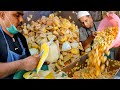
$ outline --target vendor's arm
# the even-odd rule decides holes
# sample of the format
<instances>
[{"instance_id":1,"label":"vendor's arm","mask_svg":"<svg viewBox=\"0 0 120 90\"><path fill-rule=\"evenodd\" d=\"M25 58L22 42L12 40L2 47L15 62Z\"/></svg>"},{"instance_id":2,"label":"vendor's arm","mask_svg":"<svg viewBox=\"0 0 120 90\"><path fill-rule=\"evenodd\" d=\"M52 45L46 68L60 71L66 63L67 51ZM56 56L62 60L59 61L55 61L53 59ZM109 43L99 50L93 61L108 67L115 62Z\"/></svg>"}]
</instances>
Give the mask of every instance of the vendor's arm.
<instances>
[{"instance_id":1,"label":"vendor's arm","mask_svg":"<svg viewBox=\"0 0 120 90\"><path fill-rule=\"evenodd\" d=\"M4 63L0 62L0 78L3 78L8 76L18 71L23 70L30 71L35 69L37 65L39 60L39 56L37 55L33 55L35 56L30 56L24 59L22 59L17 61Z\"/></svg>"},{"instance_id":2,"label":"vendor's arm","mask_svg":"<svg viewBox=\"0 0 120 90\"><path fill-rule=\"evenodd\" d=\"M85 51L88 47L90 47L90 45L92 41L94 38L94 37L95 36L91 35L84 41L82 41L82 44Z\"/></svg>"},{"instance_id":3,"label":"vendor's arm","mask_svg":"<svg viewBox=\"0 0 120 90\"><path fill-rule=\"evenodd\" d=\"M93 40L97 34L97 32L92 32L92 34L84 41L82 41L82 43L84 50L85 50L90 47L90 45Z\"/></svg>"}]
</instances>

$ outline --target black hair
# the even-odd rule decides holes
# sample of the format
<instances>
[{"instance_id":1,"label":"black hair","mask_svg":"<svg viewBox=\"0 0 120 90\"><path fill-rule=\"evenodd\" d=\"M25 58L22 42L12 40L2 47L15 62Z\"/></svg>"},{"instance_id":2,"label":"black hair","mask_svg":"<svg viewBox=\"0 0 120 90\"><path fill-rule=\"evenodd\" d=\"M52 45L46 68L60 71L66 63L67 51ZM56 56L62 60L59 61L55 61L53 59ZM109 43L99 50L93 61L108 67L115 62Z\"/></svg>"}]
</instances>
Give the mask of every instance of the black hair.
<instances>
[{"instance_id":1,"label":"black hair","mask_svg":"<svg viewBox=\"0 0 120 90\"><path fill-rule=\"evenodd\" d=\"M23 16L24 15L23 11L17 11L19 14Z\"/></svg>"}]
</instances>

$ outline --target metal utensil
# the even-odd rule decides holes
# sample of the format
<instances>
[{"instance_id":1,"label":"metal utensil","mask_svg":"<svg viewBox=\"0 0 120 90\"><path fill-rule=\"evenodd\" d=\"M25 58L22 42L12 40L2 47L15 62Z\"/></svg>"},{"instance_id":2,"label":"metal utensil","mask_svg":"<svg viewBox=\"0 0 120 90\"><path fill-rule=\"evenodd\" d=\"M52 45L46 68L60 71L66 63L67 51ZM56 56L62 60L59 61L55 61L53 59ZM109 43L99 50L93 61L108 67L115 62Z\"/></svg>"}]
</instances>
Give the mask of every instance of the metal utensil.
<instances>
[{"instance_id":1,"label":"metal utensil","mask_svg":"<svg viewBox=\"0 0 120 90\"><path fill-rule=\"evenodd\" d=\"M39 55L41 57L44 51L43 49Z\"/></svg>"},{"instance_id":2,"label":"metal utensil","mask_svg":"<svg viewBox=\"0 0 120 90\"><path fill-rule=\"evenodd\" d=\"M113 79L120 79L120 67L114 76Z\"/></svg>"},{"instance_id":3,"label":"metal utensil","mask_svg":"<svg viewBox=\"0 0 120 90\"><path fill-rule=\"evenodd\" d=\"M88 59L88 54L87 54L83 56L78 60L76 60L70 64L66 66L60 70L59 70L56 72L62 71L69 74L68 75L69 77L73 77L72 76L73 73L71 71L75 66L76 68L76 64L79 64L77 66L83 65L84 66L86 62L87 57ZM71 73L67 73L70 72L71 72Z\"/></svg>"}]
</instances>

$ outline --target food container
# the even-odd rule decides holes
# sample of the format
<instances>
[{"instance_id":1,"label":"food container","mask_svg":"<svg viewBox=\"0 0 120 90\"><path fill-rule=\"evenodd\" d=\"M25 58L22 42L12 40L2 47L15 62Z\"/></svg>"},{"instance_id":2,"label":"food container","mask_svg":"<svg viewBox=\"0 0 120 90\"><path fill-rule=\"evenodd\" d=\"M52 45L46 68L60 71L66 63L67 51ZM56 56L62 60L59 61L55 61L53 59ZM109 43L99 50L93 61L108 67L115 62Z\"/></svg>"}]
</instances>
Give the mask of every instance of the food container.
<instances>
[{"instance_id":1,"label":"food container","mask_svg":"<svg viewBox=\"0 0 120 90\"><path fill-rule=\"evenodd\" d=\"M113 42L111 46L108 48L110 49L114 47L116 47L120 46L120 19L117 15L113 13L109 13L109 15L105 16L105 17L100 23L97 30L99 31L103 30L108 27L118 27L118 31L119 29L118 34L116 38Z\"/></svg>"}]
</instances>

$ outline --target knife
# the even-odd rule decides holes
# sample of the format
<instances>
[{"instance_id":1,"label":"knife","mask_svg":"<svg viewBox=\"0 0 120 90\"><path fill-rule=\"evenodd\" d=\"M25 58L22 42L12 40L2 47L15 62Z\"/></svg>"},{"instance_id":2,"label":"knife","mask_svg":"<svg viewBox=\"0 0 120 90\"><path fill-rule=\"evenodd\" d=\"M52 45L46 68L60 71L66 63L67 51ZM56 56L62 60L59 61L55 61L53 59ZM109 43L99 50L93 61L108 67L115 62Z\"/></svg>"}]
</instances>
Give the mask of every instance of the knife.
<instances>
[{"instance_id":1,"label":"knife","mask_svg":"<svg viewBox=\"0 0 120 90\"><path fill-rule=\"evenodd\" d=\"M79 66L82 64L85 64L86 60L87 58L88 60L88 54L86 54L83 56L78 60L76 60L63 68L62 69L57 71L57 73L61 71L62 71L64 72L69 74L67 75L71 77L72 75L72 73L71 71L74 67ZM67 72L71 72L71 73L69 73ZM76 65L77 64L79 65Z\"/></svg>"}]
</instances>

